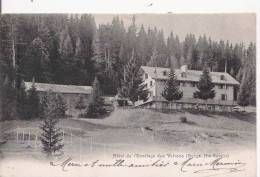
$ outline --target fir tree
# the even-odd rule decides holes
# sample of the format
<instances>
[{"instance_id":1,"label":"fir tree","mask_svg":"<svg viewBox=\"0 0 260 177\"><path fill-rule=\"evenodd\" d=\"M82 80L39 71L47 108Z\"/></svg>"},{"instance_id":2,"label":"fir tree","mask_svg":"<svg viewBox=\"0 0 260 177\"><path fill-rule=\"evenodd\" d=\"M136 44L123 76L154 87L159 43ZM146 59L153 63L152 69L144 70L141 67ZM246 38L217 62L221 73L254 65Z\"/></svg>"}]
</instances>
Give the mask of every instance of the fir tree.
<instances>
[{"instance_id":1,"label":"fir tree","mask_svg":"<svg viewBox=\"0 0 260 177\"><path fill-rule=\"evenodd\" d=\"M49 69L52 77L53 82L59 84L57 83L62 83L64 74L62 73L63 65L60 54L59 49L59 37L57 33L53 31L51 31L50 34L49 49L50 47L49 52L50 65Z\"/></svg>"},{"instance_id":2,"label":"fir tree","mask_svg":"<svg viewBox=\"0 0 260 177\"><path fill-rule=\"evenodd\" d=\"M125 65L124 72L124 79L122 85L122 86L119 90L119 94L124 97L127 98L128 98L134 103L135 101L140 100L146 101L148 98L148 90L145 89L145 85L141 84L143 83L143 79L142 74L140 70L140 66L137 62L135 54L133 49L131 58L126 66Z\"/></svg>"},{"instance_id":3,"label":"fir tree","mask_svg":"<svg viewBox=\"0 0 260 177\"><path fill-rule=\"evenodd\" d=\"M197 48L195 46L192 51L191 57L190 68L193 70L200 70L201 69L200 66L199 59L200 61L199 56L199 52Z\"/></svg>"},{"instance_id":4,"label":"fir tree","mask_svg":"<svg viewBox=\"0 0 260 177\"><path fill-rule=\"evenodd\" d=\"M104 107L104 100L101 96L101 91L99 82L97 78L98 77L96 77L93 83L93 89L90 102L87 109L87 116L92 117L97 117L105 114L106 112L105 108Z\"/></svg>"},{"instance_id":5,"label":"fir tree","mask_svg":"<svg viewBox=\"0 0 260 177\"><path fill-rule=\"evenodd\" d=\"M40 105L40 110L39 117L41 118L45 118L46 116L46 109L47 111L49 96L48 98L49 92L46 93L48 94L46 94L41 98Z\"/></svg>"},{"instance_id":6,"label":"fir tree","mask_svg":"<svg viewBox=\"0 0 260 177\"><path fill-rule=\"evenodd\" d=\"M210 73L206 67L204 67L202 75L200 77L199 83L197 85L198 91L194 92L193 97L195 98L204 99L202 100L213 99L215 96L215 91L213 90L214 86L214 85L210 76Z\"/></svg>"},{"instance_id":7,"label":"fir tree","mask_svg":"<svg viewBox=\"0 0 260 177\"><path fill-rule=\"evenodd\" d=\"M47 49L42 41L39 37L38 37L34 39L28 47L26 53L26 58L22 66L22 68L26 77L24 78L27 80L31 80L34 76L35 78L35 80L39 82L47 82L51 81L50 74L48 70L49 62L49 54Z\"/></svg>"},{"instance_id":8,"label":"fir tree","mask_svg":"<svg viewBox=\"0 0 260 177\"><path fill-rule=\"evenodd\" d=\"M7 120L8 119L12 119L16 118L17 114L17 91L15 87L14 88L14 84L17 79L16 75L17 71L12 60L12 50L12 45L11 41L15 38L15 33L12 31L16 30L15 18L11 15L4 14L6 15L0 15L0 39L1 43L0 48L0 99L0 120L3 119Z\"/></svg>"},{"instance_id":9,"label":"fir tree","mask_svg":"<svg viewBox=\"0 0 260 177\"><path fill-rule=\"evenodd\" d=\"M23 81L18 89L17 98L17 111L18 115L21 119L25 119L27 118L28 110L29 112L28 107L27 94L25 89L25 85Z\"/></svg>"},{"instance_id":10,"label":"fir tree","mask_svg":"<svg viewBox=\"0 0 260 177\"><path fill-rule=\"evenodd\" d=\"M183 93L179 88L177 79L173 69L171 68L169 75L169 79L166 83L165 87L162 93L162 95L166 100L171 101L176 100L180 100L182 98L183 94Z\"/></svg>"},{"instance_id":11,"label":"fir tree","mask_svg":"<svg viewBox=\"0 0 260 177\"><path fill-rule=\"evenodd\" d=\"M250 91L251 89L249 84L248 83L247 78L246 80L246 76L245 74L240 85L240 87L238 97L238 103L239 105L244 107L249 105L250 101Z\"/></svg>"},{"instance_id":12,"label":"fir tree","mask_svg":"<svg viewBox=\"0 0 260 177\"><path fill-rule=\"evenodd\" d=\"M59 128L56 128L56 124L58 123L58 119L54 119L54 118L49 117L47 118L46 118L40 128L42 130L42 134L41 135L40 140L43 146L43 152L49 157L55 153L56 152L62 149L64 145L62 143L61 145L62 137L61 139L62 134Z\"/></svg>"},{"instance_id":13,"label":"fir tree","mask_svg":"<svg viewBox=\"0 0 260 177\"><path fill-rule=\"evenodd\" d=\"M43 113L42 115L44 119L43 124L39 127L42 131L40 139L43 146L43 151L47 156L51 156L52 155L57 151L61 150L62 149L64 145L61 143L62 139L61 137L62 135L59 128L55 128L59 120L59 119L56 118L59 117L57 113L59 112L60 108L59 104L57 104L57 98L51 90L44 96L42 103L41 101L41 105L43 109Z\"/></svg>"},{"instance_id":14,"label":"fir tree","mask_svg":"<svg viewBox=\"0 0 260 177\"><path fill-rule=\"evenodd\" d=\"M27 115L28 119L34 118L38 118L39 117L40 109L40 103L37 91L36 92L36 88L34 82L33 82L32 86L28 91L28 98L27 103L28 107L28 111Z\"/></svg>"}]
</instances>

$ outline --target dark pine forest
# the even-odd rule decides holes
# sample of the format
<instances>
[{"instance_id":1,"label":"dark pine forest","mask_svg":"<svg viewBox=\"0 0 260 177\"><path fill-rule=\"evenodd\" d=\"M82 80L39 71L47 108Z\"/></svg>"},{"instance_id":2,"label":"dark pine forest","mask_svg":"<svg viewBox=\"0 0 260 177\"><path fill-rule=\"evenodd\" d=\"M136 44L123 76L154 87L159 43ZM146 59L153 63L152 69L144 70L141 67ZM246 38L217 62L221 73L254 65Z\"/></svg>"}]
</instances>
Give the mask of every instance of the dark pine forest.
<instances>
[{"instance_id":1,"label":"dark pine forest","mask_svg":"<svg viewBox=\"0 0 260 177\"><path fill-rule=\"evenodd\" d=\"M134 57L136 61L136 67L143 65L165 67L171 67L178 68L184 64L188 64L188 69L197 70L202 70L205 65L211 68L211 71L217 71L224 72L226 63L228 73L238 80L241 84L241 88L249 93L249 101L251 105L255 105L256 100L256 46L254 42L246 45L242 43L232 43L223 40L217 41L212 40L209 35L197 36L191 34L187 34L184 40L180 40L177 33L172 32L169 36L165 36L163 30L157 28L152 26L146 29L142 26L137 28L134 16L130 26L126 28L123 21L118 17L114 17L111 23L96 25L94 17L88 14L80 15L69 15L61 14L49 15L0 15L0 85L2 102L1 109L6 108L13 109L16 98L15 94L21 86L22 81L32 81L34 78L36 82L61 84L82 85L91 85L96 77L99 79L102 91L105 95L115 95L121 87L125 74L124 69L130 59Z\"/></svg>"}]
</instances>

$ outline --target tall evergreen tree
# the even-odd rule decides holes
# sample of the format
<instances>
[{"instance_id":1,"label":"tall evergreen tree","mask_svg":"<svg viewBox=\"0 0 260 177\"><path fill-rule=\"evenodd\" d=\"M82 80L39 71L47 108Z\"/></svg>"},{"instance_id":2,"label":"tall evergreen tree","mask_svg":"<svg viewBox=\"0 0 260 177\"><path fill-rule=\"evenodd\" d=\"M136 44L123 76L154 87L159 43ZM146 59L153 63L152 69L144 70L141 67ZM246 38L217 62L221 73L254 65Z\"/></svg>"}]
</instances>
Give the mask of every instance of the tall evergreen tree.
<instances>
[{"instance_id":1,"label":"tall evergreen tree","mask_svg":"<svg viewBox=\"0 0 260 177\"><path fill-rule=\"evenodd\" d=\"M136 51L136 46L137 38L136 33L137 35L136 19L136 18L134 15L132 18L132 22L130 26L128 28L127 35L126 33L127 37L127 49L126 49L128 53L128 54L132 54L131 53L134 48Z\"/></svg>"},{"instance_id":2,"label":"tall evergreen tree","mask_svg":"<svg viewBox=\"0 0 260 177\"><path fill-rule=\"evenodd\" d=\"M195 98L204 99L202 100L213 99L215 96L215 90L213 90L214 86L214 85L211 78L210 73L206 67L204 67L202 75L200 77L199 84L198 82L197 87L198 91L194 92L193 97Z\"/></svg>"},{"instance_id":3,"label":"tall evergreen tree","mask_svg":"<svg viewBox=\"0 0 260 177\"><path fill-rule=\"evenodd\" d=\"M13 54L13 48L12 43L13 45L16 40L16 35L14 31L16 30L16 18L12 15L0 15L0 44L1 42L0 49L0 100L0 120L3 119L12 119L16 118L17 114L17 91L15 87L15 82L17 78L17 71L14 65L17 62L14 62Z\"/></svg>"},{"instance_id":4,"label":"tall evergreen tree","mask_svg":"<svg viewBox=\"0 0 260 177\"><path fill-rule=\"evenodd\" d=\"M27 80L32 80L32 78L36 78L34 79L38 82L48 82L51 80L50 75L49 71L48 73L49 58L49 54L47 49L42 41L39 37L36 37L31 43L27 50L26 55L26 60L22 67L26 77L24 78Z\"/></svg>"},{"instance_id":5,"label":"tall evergreen tree","mask_svg":"<svg viewBox=\"0 0 260 177\"><path fill-rule=\"evenodd\" d=\"M59 128L56 127L57 123L58 123L59 119L57 119L57 105L55 101L55 99L51 99L50 94L51 96L51 92L49 92L48 95L45 105L44 110L44 119L43 124L40 125L40 128L42 131L40 138L41 142L43 146L43 151L47 156L48 157L52 156L54 153L62 149L64 145L61 143L62 139L62 137L61 139L62 134Z\"/></svg>"},{"instance_id":6,"label":"tall evergreen tree","mask_svg":"<svg viewBox=\"0 0 260 177\"><path fill-rule=\"evenodd\" d=\"M190 68L193 70L200 70L200 65L199 60L200 60L199 56L199 52L197 48L195 46L192 50L192 54L191 57L190 61L191 59L189 67Z\"/></svg>"},{"instance_id":7,"label":"tall evergreen tree","mask_svg":"<svg viewBox=\"0 0 260 177\"><path fill-rule=\"evenodd\" d=\"M162 30L158 31L158 33L156 43L156 49L158 53L157 58L157 63L158 67L165 67L165 65L167 57L167 47L166 47L164 35L163 30Z\"/></svg>"},{"instance_id":8,"label":"tall evergreen tree","mask_svg":"<svg viewBox=\"0 0 260 177\"><path fill-rule=\"evenodd\" d=\"M52 77L53 82L57 84L63 84L63 64L62 62L60 53L59 48L59 38L58 34L54 31L50 31L49 49L49 61L50 59L49 67L50 65L49 69Z\"/></svg>"},{"instance_id":9,"label":"tall evergreen tree","mask_svg":"<svg viewBox=\"0 0 260 177\"><path fill-rule=\"evenodd\" d=\"M179 82L177 80L174 70L171 68L169 75L169 81L168 79L165 85L165 87L161 94L166 100L171 101L176 100L180 100L182 98L183 94L183 93L179 88Z\"/></svg>"},{"instance_id":10,"label":"tall evergreen tree","mask_svg":"<svg viewBox=\"0 0 260 177\"><path fill-rule=\"evenodd\" d=\"M87 116L92 117L96 117L104 115L106 112L105 108L104 107L104 98L103 100L101 91L100 87L100 84L97 77L96 77L93 83L92 87L93 89L91 97L89 104L87 108L87 113L86 111Z\"/></svg>"},{"instance_id":11,"label":"tall evergreen tree","mask_svg":"<svg viewBox=\"0 0 260 177\"><path fill-rule=\"evenodd\" d=\"M30 119L34 118L38 118L40 114L40 103L38 94L36 90L36 88L34 82L33 82L32 86L28 91L27 107L28 109L27 114L27 118Z\"/></svg>"},{"instance_id":12,"label":"tall evergreen tree","mask_svg":"<svg viewBox=\"0 0 260 177\"><path fill-rule=\"evenodd\" d=\"M14 88L15 72L14 68L13 68L11 60L6 58L0 58L0 82L0 96L1 102L0 100L1 111L1 115L2 119L8 120L9 119L15 119L17 116L17 92L16 88ZM1 56L1 52L0 54Z\"/></svg>"},{"instance_id":13,"label":"tall evergreen tree","mask_svg":"<svg viewBox=\"0 0 260 177\"><path fill-rule=\"evenodd\" d=\"M140 69L140 65L137 62L136 56L134 51L133 49L131 58L126 66L125 65L124 72L124 79L122 85L122 86L119 90L119 94L124 97L127 98L129 98L133 103L138 100L141 100L146 101L148 98L148 90L145 89L145 85L141 84L143 83L143 79L142 74Z\"/></svg>"},{"instance_id":14,"label":"tall evergreen tree","mask_svg":"<svg viewBox=\"0 0 260 177\"><path fill-rule=\"evenodd\" d=\"M137 46L136 50L137 56L140 60L141 64L144 65L148 62L150 58L150 54L148 52L148 47L147 42L148 44L148 39L145 29L143 25L141 25L141 27L138 33L137 40Z\"/></svg>"},{"instance_id":15,"label":"tall evergreen tree","mask_svg":"<svg viewBox=\"0 0 260 177\"><path fill-rule=\"evenodd\" d=\"M26 119L27 118L29 109L28 108L28 102L26 90L24 82L22 82L21 85L17 91L18 92L17 95L17 111L19 118L24 119Z\"/></svg>"},{"instance_id":16,"label":"tall evergreen tree","mask_svg":"<svg viewBox=\"0 0 260 177\"><path fill-rule=\"evenodd\" d=\"M244 107L249 105L250 101L250 84L249 86L248 81L247 79L245 74L240 85L239 93L238 98L238 103L239 105Z\"/></svg>"},{"instance_id":17,"label":"tall evergreen tree","mask_svg":"<svg viewBox=\"0 0 260 177\"><path fill-rule=\"evenodd\" d=\"M56 128L57 122L58 124L58 119L57 119L49 117L47 118L45 118L43 123L40 127L40 128L42 131L40 138L40 140L43 146L43 152L48 156L46 157L51 157L55 153L63 148L64 144L61 143L62 139L62 134L59 128Z\"/></svg>"}]
</instances>

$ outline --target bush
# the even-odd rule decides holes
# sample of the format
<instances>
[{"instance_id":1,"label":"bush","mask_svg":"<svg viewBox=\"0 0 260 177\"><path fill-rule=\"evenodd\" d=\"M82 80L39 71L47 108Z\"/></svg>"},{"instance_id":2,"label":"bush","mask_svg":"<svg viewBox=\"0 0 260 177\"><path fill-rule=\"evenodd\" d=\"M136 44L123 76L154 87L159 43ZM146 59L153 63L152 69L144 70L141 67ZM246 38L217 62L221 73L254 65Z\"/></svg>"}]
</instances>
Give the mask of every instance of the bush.
<instances>
[{"instance_id":1,"label":"bush","mask_svg":"<svg viewBox=\"0 0 260 177\"><path fill-rule=\"evenodd\" d=\"M185 116L181 116L180 119L181 123L187 123L187 118Z\"/></svg>"},{"instance_id":2,"label":"bush","mask_svg":"<svg viewBox=\"0 0 260 177\"><path fill-rule=\"evenodd\" d=\"M100 100L96 103L90 103L88 107L88 109L86 113L87 116L89 117L93 117L93 118L101 116L105 114L106 113L106 109L101 105L103 104L99 102L103 102Z\"/></svg>"},{"instance_id":3,"label":"bush","mask_svg":"<svg viewBox=\"0 0 260 177\"><path fill-rule=\"evenodd\" d=\"M124 106L128 106L128 104L127 100L117 100L117 102L120 107Z\"/></svg>"}]
</instances>

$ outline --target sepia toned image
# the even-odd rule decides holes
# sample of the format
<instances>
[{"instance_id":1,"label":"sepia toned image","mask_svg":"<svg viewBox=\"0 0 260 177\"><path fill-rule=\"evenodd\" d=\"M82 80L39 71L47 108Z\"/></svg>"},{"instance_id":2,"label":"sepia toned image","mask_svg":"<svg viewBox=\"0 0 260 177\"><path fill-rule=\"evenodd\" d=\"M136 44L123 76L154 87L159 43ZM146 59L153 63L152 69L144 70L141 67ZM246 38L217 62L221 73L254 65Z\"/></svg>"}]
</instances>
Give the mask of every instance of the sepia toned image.
<instances>
[{"instance_id":1,"label":"sepia toned image","mask_svg":"<svg viewBox=\"0 0 260 177\"><path fill-rule=\"evenodd\" d=\"M187 177L225 176L234 177L256 177L256 14L251 13L215 14L168 14L0 14L0 176L36 177L43 176L111 176Z\"/></svg>"}]
</instances>

